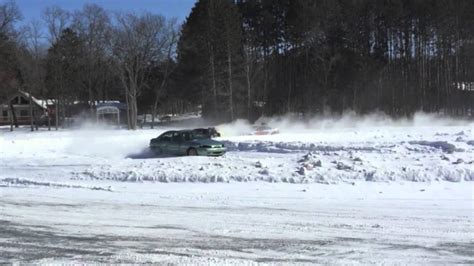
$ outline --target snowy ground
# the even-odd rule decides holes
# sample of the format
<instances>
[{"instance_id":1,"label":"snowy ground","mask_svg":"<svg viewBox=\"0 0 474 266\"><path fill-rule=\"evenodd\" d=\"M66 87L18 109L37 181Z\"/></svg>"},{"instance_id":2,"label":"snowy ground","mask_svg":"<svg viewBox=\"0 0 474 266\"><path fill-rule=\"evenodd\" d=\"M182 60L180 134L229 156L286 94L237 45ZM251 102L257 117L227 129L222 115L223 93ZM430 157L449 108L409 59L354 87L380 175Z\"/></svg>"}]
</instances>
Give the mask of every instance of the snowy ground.
<instances>
[{"instance_id":1,"label":"snowy ground","mask_svg":"<svg viewBox=\"0 0 474 266\"><path fill-rule=\"evenodd\" d=\"M225 184L162 184L122 183L115 185L114 192L67 188L57 189L45 187L1 188L0 262L32 262L39 263L84 262L142 263L149 262L237 264L302 262L307 263L426 263L474 263L472 200L472 188L471 184L439 183L396 184L374 183L353 186L346 184L331 186L319 184L293 185L257 182L251 185L243 183Z\"/></svg>"},{"instance_id":2,"label":"snowy ground","mask_svg":"<svg viewBox=\"0 0 474 266\"><path fill-rule=\"evenodd\" d=\"M136 131L87 129L71 131L31 132L20 130L10 134L4 127L0 132L0 263L9 262L153 262L205 264L304 263L370 263L377 262L400 263L474 263L474 216L473 184L474 178L474 127L472 123L432 124L406 125L401 124L311 128L280 126L282 134L270 136L234 136L240 125L222 126L223 140L230 151L222 158L195 157L155 158L146 150L149 140L168 128Z\"/></svg>"}]
</instances>

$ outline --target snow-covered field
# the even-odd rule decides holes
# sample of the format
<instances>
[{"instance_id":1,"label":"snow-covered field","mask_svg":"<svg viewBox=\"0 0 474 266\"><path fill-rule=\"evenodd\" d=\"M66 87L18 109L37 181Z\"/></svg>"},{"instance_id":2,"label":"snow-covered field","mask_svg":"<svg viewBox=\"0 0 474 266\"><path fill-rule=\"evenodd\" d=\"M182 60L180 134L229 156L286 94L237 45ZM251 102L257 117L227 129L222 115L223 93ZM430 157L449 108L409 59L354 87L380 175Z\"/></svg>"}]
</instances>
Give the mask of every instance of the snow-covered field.
<instances>
[{"instance_id":1,"label":"snow-covered field","mask_svg":"<svg viewBox=\"0 0 474 266\"><path fill-rule=\"evenodd\" d=\"M154 262L199 264L310 263L370 263L377 262L400 263L474 263L473 189L474 173L474 124L463 121L444 121L433 119L421 119L420 123L371 121L324 121L310 126L272 120L272 125L280 128L281 134L268 136L238 136L239 131L245 131L245 125L238 123L219 127L229 153L220 158L192 157L156 158L145 149L150 139L169 128L136 131L93 129L29 132L25 128L11 133L5 127L0 130L0 262Z\"/></svg>"}]
</instances>

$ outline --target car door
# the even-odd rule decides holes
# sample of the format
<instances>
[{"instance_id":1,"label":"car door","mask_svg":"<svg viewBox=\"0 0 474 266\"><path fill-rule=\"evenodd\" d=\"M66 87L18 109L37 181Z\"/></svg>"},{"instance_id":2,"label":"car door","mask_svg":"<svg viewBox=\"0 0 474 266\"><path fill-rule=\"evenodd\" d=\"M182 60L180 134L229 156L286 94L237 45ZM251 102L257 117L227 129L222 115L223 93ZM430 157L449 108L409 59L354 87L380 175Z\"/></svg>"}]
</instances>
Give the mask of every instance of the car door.
<instances>
[{"instance_id":1,"label":"car door","mask_svg":"<svg viewBox=\"0 0 474 266\"><path fill-rule=\"evenodd\" d=\"M170 154L169 147L169 145L172 139L173 133L174 132L167 132L162 135L154 141L152 145L152 149L162 154L167 155L165 154Z\"/></svg>"},{"instance_id":2,"label":"car door","mask_svg":"<svg viewBox=\"0 0 474 266\"><path fill-rule=\"evenodd\" d=\"M186 132L182 132L180 147L180 154L185 155L187 155L188 150L191 146L192 148L192 141L194 137L194 132L188 131L184 131Z\"/></svg>"},{"instance_id":3,"label":"car door","mask_svg":"<svg viewBox=\"0 0 474 266\"><path fill-rule=\"evenodd\" d=\"M168 144L168 148L167 148L171 154L176 155L182 155L181 149L181 145L183 142L183 136L182 132L174 132L172 136L171 140Z\"/></svg>"}]
</instances>

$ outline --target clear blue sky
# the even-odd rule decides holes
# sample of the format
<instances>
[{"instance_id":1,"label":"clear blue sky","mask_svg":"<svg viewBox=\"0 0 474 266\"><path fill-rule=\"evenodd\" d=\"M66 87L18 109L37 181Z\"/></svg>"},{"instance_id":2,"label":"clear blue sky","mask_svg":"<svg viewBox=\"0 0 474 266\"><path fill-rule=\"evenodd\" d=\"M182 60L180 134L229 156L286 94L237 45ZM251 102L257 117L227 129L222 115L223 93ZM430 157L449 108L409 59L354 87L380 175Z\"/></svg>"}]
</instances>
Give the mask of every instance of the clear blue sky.
<instances>
[{"instance_id":1,"label":"clear blue sky","mask_svg":"<svg viewBox=\"0 0 474 266\"><path fill-rule=\"evenodd\" d=\"M33 19L40 19L42 11L45 7L55 5L69 11L80 9L86 3L94 3L99 5L108 10L115 11L146 11L163 15L168 18L175 17L181 22L187 17L196 0L16 0L17 3L23 15L23 22L31 21Z\"/></svg>"}]
</instances>

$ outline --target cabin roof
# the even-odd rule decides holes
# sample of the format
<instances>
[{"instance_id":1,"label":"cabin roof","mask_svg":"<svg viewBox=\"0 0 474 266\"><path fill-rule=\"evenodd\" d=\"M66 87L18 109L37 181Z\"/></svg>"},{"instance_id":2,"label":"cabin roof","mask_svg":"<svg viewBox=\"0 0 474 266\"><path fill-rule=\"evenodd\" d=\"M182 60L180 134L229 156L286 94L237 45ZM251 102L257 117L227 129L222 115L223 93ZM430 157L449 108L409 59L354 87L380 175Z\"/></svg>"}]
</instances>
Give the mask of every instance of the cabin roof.
<instances>
[{"instance_id":1,"label":"cabin roof","mask_svg":"<svg viewBox=\"0 0 474 266\"><path fill-rule=\"evenodd\" d=\"M31 99L34 104L39 107L43 109L47 109L48 102L53 100L40 100L32 96L31 95ZM28 100L30 99L30 94L26 92L19 90L19 91L9 98L10 99L2 104L4 105L8 105L8 102L17 97L20 96Z\"/></svg>"}]
</instances>

